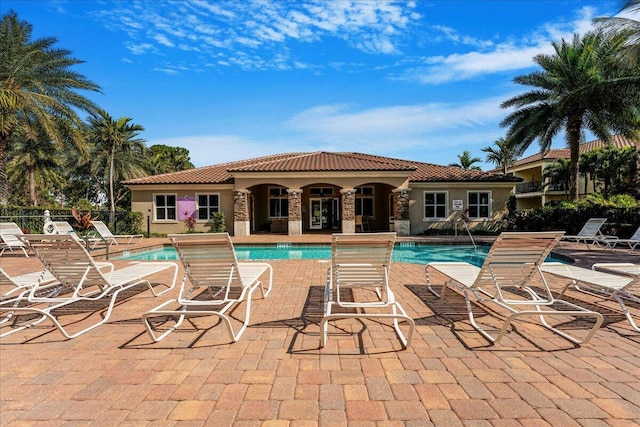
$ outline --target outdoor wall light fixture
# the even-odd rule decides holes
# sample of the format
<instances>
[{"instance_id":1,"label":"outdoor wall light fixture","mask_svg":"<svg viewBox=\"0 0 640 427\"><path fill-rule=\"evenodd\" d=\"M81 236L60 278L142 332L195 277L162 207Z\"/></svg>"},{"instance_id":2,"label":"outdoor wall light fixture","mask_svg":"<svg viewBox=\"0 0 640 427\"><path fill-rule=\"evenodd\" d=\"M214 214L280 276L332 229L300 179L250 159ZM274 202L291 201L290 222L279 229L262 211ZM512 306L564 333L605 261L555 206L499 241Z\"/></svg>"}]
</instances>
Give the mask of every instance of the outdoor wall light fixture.
<instances>
[{"instance_id":1,"label":"outdoor wall light fixture","mask_svg":"<svg viewBox=\"0 0 640 427\"><path fill-rule=\"evenodd\" d=\"M292 198L297 198L298 196L297 192L296 191L292 191L291 194Z\"/></svg>"}]
</instances>

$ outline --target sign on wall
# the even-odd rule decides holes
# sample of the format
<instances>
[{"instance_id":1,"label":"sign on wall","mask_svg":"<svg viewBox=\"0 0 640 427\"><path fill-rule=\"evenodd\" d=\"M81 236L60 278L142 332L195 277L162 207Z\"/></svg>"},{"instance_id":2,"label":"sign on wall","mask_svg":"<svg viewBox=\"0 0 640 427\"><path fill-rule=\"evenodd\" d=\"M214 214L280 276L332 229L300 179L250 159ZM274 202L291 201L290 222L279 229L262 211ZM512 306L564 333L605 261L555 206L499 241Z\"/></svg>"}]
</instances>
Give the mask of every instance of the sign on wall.
<instances>
[{"instance_id":1,"label":"sign on wall","mask_svg":"<svg viewBox=\"0 0 640 427\"><path fill-rule=\"evenodd\" d=\"M455 211L459 211L464 209L464 205L463 200L452 200L452 209Z\"/></svg>"}]
</instances>

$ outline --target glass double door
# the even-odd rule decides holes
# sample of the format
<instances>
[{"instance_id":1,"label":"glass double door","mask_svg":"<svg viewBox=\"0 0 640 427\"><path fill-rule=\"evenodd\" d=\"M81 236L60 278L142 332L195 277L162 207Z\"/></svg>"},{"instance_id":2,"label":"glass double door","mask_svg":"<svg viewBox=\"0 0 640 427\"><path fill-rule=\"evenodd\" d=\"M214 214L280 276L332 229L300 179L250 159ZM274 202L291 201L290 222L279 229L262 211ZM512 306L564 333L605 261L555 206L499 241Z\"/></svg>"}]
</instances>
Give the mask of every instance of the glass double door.
<instances>
[{"instance_id":1,"label":"glass double door","mask_svg":"<svg viewBox=\"0 0 640 427\"><path fill-rule=\"evenodd\" d=\"M323 229L333 229L338 227L339 223L339 202L337 198L310 198L309 202L310 204L310 229L320 230Z\"/></svg>"}]
</instances>

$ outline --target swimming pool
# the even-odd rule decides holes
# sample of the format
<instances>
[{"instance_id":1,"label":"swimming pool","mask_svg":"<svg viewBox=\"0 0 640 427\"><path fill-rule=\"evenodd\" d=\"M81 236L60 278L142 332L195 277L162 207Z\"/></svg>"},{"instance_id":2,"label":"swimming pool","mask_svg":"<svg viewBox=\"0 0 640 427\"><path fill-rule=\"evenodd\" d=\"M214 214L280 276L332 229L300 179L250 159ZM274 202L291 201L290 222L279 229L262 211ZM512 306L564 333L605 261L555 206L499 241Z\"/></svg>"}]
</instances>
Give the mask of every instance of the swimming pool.
<instances>
[{"instance_id":1,"label":"swimming pool","mask_svg":"<svg viewBox=\"0 0 640 427\"><path fill-rule=\"evenodd\" d=\"M393 252L393 261L420 264L437 261L463 261L480 266L486 257L488 247L479 246L476 250L473 246L453 245L418 245L412 246L396 245ZM240 260L272 260L305 259L330 260L331 256L330 246L321 246L317 245L303 246L292 245L283 247L269 246L235 245L236 256ZM178 260L176 252L171 246L139 252L130 252L126 251L121 254L112 256L112 259L145 261L152 260Z\"/></svg>"}]
</instances>

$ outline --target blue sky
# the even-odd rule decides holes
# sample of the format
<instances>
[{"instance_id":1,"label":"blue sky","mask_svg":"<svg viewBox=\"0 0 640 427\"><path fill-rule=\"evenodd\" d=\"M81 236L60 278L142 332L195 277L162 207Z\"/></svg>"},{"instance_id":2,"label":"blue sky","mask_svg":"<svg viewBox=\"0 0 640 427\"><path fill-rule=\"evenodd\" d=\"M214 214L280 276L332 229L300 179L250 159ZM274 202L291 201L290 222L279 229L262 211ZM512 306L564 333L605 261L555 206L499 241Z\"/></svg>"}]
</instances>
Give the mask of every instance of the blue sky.
<instances>
[{"instance_id":1,"label":"blue sky","mask_svg":"<svg viewBox=\"0 0 640 427\"><path fill-rule=\"evenodd\" d=\"M57 37L56 47L71 50L76 58L86 62L73 68L101 86L103 94L85 94L114 117L126 116L146 129L141 135L149 145L162 144L187 148L196 167L275 153L298 151L352 151L443 164L455 162L464 149L485 160L482 150L506 133L498 124L508 113L499 103L530 88L512 83L513 77L535 71L534 55L553 52L551 43L592 29L592 18L615 15L622 2L601 0L402 1L398 2L368 1L162 1L66 1L2 0L0 10L4 15L10 8L33 25L34 37ZM536 144L526 154L539 151ZM555 147L565 146L562 137ZM493 166L481 163L485 170Z\"/></svg>"}]
</instances>

